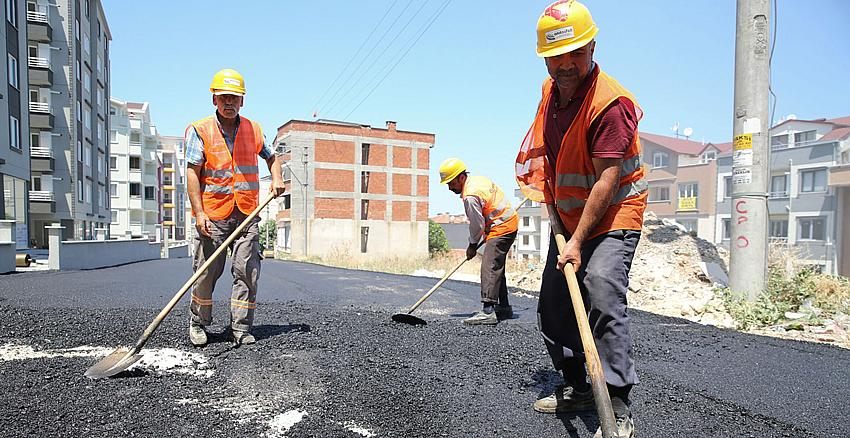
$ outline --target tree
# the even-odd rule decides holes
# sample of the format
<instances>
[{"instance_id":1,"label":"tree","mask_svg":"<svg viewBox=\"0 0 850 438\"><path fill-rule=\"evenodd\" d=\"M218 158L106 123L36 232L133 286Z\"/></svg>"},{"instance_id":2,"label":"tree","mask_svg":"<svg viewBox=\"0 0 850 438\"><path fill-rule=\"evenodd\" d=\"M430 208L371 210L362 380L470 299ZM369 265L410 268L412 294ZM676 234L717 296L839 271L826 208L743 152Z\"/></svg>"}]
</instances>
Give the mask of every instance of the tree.
<instances>
[{"instance_id":1,"label":"tree","mask_svg":"<svg viewBox=\"0 0 850 438\"><path fill-rule=\"evenodd\" d=\"M277 227L276 221L270 219L265 222L261 224L259 228L260 234L260 244L263 249L274 249L274 242L276 241Z\"/></svg>"},{"instance_id":2,"label":"tree","mask_svg":"<svg viewBox=\"0 0 850 438\"><path fill-rule=\"evenodd\" d=\"M448 252L450 248L448 242L445 232L441 226L429 219L429 252L433 255L440 253Z\"/></svg>"}]
</instances>

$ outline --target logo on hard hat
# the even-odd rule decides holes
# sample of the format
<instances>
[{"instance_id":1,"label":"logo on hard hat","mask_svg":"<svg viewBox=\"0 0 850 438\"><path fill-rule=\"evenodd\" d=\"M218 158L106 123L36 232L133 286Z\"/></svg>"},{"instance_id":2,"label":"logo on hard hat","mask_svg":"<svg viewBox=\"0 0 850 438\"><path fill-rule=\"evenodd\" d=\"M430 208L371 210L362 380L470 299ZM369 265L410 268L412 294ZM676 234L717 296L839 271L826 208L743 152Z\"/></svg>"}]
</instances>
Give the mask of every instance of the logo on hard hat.
<instances>
[{"instance_id":1,"label":"logo on hard hat","mask_svg":"<svg viewBox=\"0 0 850 438\"><path fill-rule=\"evenodd\" d=\"M544 15L548 16L560 21L566 21L568 16L569 4L574 0L563 0L555 2L551 5L544 11Z\"/></svg>"},{"instance_id":2,"label":"logo on hard hat","mask_svg":"<svg viewBox=\"0 0 850 438\"><path fill-rule=\"evenodd\" d=\"M224 78L223 80L223 84L225 85L240 86L241 84L239 80L238 79L230 78Z\"/></svg>"},{"instance_id":3,"label":"logo on hard hat","mask_svg":"<svg viewBox=\"0 0 850 438\"><path fill-rule=\"evenodd\" d=\"M566 26L568 27L561 28L546 32L545 37L546 37L546 41L550 43L572 38L574 37L574 31L573 26Z\"/></svg>"}]
</instances>

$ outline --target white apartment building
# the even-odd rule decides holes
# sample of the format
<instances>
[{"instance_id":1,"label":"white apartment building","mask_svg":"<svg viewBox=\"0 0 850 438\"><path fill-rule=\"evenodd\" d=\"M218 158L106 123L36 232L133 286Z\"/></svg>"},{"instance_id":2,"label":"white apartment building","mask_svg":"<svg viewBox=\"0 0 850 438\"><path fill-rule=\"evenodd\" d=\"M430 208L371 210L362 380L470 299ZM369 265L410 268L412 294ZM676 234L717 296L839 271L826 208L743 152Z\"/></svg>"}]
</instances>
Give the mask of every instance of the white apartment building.
<instances>
[{"instance_id":1,"label":"white apartment building","mask_svg":"<svg viewBox=\"0 0 850 438\"><path fill-rule=\"evenodd\" d=\"M108 99L110 92L110 68L109 47L111 35L100 0L27 0L26 5L28 91L22 98L28 101L30 123L28 132L32 153L31 190L29 194L30 238L43 247L47 245L47 226L59 222L63 228L64 239L93 239L97 228L104 228L110 221L109 180L106 163L110 153L107 135L110 125Z\"/></svg>"},{"instance_id":2,"label":"white apartment building","mask_svg":"<svg viewBox=\"0 0 850 438\"><path fill-rule=\"evenodd\" d=\"M184 142L184 138L176 136L160 136L160 147L157 153L162 164L160 177L162 193L161 201L162 213L162 229L170 240L186 240L186 206L187 202L185 184L185 174L186 168Z\"/></svg>"},{"instance_id":3,"label":"white apartment building","mask_svg":"<svg viewBox=\"0 0 850 438\"><path fill-rule=\"evenodd\" d=\"M151 121L149 103L124 102L113 98L110 100L112 124L109 136L111 147L111 153L109 161L110 171L111 216L110 233L112 237L130 236L155 238L161 221L160 192L161 163L158 154L160 139L155 126Z\"/></svg>"},{"instance_id":4,"label":"white apartment building","mask_svg":"<svg viewBox=\"0 0 850 438\"><path fill-rule=\"evenodd\" d=\"M517 235L509 255L515 260L541 260L545 262L548 250L549 238L549 223L548 214L544 205L525 198L519 189L515 189L514 196L523 200L516 206L519 222Z\"/></svg>"}]
</instances>

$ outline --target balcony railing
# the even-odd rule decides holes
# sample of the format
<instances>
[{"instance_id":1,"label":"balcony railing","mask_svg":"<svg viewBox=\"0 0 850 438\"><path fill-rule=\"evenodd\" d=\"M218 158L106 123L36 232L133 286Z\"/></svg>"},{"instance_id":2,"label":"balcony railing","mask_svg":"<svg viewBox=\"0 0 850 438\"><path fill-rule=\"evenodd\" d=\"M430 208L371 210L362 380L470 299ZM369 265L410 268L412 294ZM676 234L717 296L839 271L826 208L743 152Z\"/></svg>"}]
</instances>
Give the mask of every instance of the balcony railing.
<instances>
[{"instance_id":1,"label":"balcony railing","mask_svg":"<svg viewBox=\"0 0 850 438\"><path fill-rule=\"evenodd\" d=\"M770 192L769 194L769 198L788 198L789 196L788 192L786 191L780 191L776 192Z\"/></svg>"},{"instance_id":2,"label":"balcony railing","mask_svg":"<svg viewBox=\"0 0 850 438\"><path fill-rule=\"evenodd\" d=\"M28 60L28 66L35 68L50 68L50 63L47 58L35 57L30 57Z\"/></svg>"},{"instance_id":3,"label":"balcony railing","mask_svg":"<svg viewBox=\"0 0 850 438\"><path fill-rule=\"evenodd\" d=\"M26 17L28 21L37 22L48 23L49 21L48 15L46 13L31 11L27 11Z\"/></svg>"},{"instance_id":4,"label":"balcony railing","mask_svg":"<svg viewBox=\"0 0 850 438\"><path fill-rule=\"evenodd\" d=\"M50 104L42 102L29 102L29 108L31 112L44 113L50 114Z\"/></svg>"},{"instance_id":5,"label":"balcony railing","mask_svg":"<svg viewBox=\"0 0 850 438\"><path fill-rule=\"evenodd\" d=\"M30 191L29 194L30 201L39 202L54 202L54 196L51 191Z\"/></svg>"},{"instance_id":6,"label":"balcony railing","mask_svg":"<svg viewBox=\"0 0 850 438\"><path fill-rule=\"evenodd\" d=\"M52 148L48 147L31 147L30 149L31 157L40 158L53 158L53 153Z\"/></svg>"}]
</instances>

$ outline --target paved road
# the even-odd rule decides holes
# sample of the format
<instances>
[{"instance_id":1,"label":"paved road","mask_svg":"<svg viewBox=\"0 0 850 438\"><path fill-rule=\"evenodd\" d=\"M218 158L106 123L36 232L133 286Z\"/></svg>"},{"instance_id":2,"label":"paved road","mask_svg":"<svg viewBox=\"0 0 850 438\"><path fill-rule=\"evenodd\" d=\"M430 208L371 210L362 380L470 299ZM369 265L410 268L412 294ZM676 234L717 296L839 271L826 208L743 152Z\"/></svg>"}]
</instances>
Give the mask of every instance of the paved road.
<instances>
[{"instance_id":1,"label":"paved road","mask_svg":"<svg viewBox=\"0 0 850 438\"><path fill-rule=\"evenodd\" d=\"M420 308L420 315L430 321L426 327L413 327L391 323L389 315L414 303L436 280L275 261L264 261L256 329L258 344L234 349L221 334L230 277L225 273L217 289L213 343L199 350L187 344L185 302L167 319L148 345L153 353L190 358L187 365L158 370L154 361L114 379L91 381L81 375L105 350L132 343L189 274L189 260L147 262L93 271L33 273L0 276L0 413L0 436L92 436L307 437L461 437L484 436L527 437L590 437L597 426L592 413L556 417L532 413L529 404L560 381L552 371L534 323L535 298L522 294L512 297L518 317L492 328L467 328L459 320L477 308L477 285L451 281ZM633 392L636 423L641 437L850 437L850 351L827 346L746 335L636 311L633 324L641 385Z\"/></svg>"}]
</instances>

